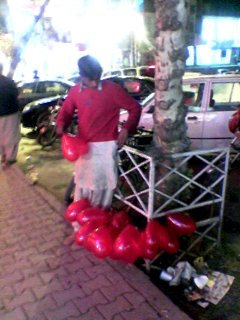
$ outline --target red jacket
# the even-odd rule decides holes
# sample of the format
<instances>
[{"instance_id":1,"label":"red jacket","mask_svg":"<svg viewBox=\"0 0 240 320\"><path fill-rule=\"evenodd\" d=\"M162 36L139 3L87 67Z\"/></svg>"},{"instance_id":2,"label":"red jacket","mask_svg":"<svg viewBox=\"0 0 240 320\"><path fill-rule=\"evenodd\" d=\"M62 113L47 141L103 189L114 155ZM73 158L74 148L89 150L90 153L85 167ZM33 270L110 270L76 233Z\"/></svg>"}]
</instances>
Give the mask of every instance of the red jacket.
<instances>
[{"instance_id":1,"label":"red jacket","mask_svg":"<svg viewBox=\"0 0 240 320\"><path fill-rule=\"evenodd\" d=\"M78 118L78 125L79 135L81 136L89 142L100 142L113 140L117 140L118 132L120 109L128 110L129 116L123 127L127 129L130 133L134 133L140 118L141 112L141 107L125 90L115 83L106 80L100 81L100 87L96 89L87 88L82 90L80 83L71 88L65 101L59 112L57 119L57 126L66 129L71 122L75 110L77 110Z\"/></svg>"}]
</instances>

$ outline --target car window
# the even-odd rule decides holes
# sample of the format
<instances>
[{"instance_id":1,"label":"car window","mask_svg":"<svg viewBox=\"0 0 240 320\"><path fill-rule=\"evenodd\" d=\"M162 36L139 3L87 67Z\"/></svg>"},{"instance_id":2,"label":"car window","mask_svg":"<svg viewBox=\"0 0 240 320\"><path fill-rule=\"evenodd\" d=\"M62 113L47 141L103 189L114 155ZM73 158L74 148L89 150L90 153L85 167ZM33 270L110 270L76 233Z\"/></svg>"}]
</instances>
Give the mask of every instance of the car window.
<instances>
[{"instance_id":1,"label":"car window","mask_svg":"<svg viewBox=\"0 0 240 320\"><path fill-rule=\"evenodd\" d=\"M131 68L133 69L125 69L123 70L123 74L126 76L136 76L137 74L137 72L135 68Z\"/></svg>"},{"instance_id":2,"label":"car window","mask_svg":"<svg viewBox=\"0 0 240 320\"><path fill-rule=\"evenodd\" d=\"M188 108L188 111L193 112L200 112L201 110L202 101L204 88L205 84L203 83L191 83L187 84L183 84L182 88L183 90L183 96L184 106L185 104Z\"/></svg>"},{"instance_id":3,"label":"car window","mask_svg":"<svg viewBox=\"0 0 240 320\"><path fill-rule=\"evenodd\" d=\"M240 100L240 83L236 82L228 82L224 83L213 83L212 86L212 93L213 111L231 111L235 110L236 105L239 104Z\"/></svg>"},{"instance_id":4,"label":"car window","mask_svg":"<svg viewBox=\"0 0 240 320\"><path fill-rule=\"evenodd\" d=\"M155 74L155 67L150 66L148 67L144 67L139 69L140 76L149 77L150 77L154 78Z\"/></svg>"},{"instance_id":5,"label":"car window","mask_svg":"<svg viewBox=\"0 0 240 320\"><path fill-rule=\"evenodd\" d=\"M25 84L22 86L18 88L20 96L21 95L26 95L34 93L36 90L36 84L34 83L28 83L30 84Z\"/></svg>"},{"instance_id":6,"label":"car window","mask_svg":"<svg viewBox=\"0 0 240 320\"><path fill-rule=\"evenodd\" d=\"M42 85L38 87L39 93L41 93L45 92L49 94L63 94L67 92L68 90L68 88L59 82L51 81L47 81L43 83L40 84Z\"/></svg>"}]
</instances>

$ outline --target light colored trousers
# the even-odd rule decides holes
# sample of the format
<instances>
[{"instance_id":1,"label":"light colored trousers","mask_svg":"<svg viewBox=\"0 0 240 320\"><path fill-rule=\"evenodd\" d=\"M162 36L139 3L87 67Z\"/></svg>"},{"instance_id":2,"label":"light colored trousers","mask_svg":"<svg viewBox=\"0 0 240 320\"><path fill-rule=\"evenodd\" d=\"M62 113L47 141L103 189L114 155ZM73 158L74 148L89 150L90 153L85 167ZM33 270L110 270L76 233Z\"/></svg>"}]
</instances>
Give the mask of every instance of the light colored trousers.
<instances>
[{"instance_id":1,"label":"light colored trousers","mask_svg":"<svg viewBox=\"0 0 240 320\"><path fill-rule=\"evenodd\" d=\"M75 164L75 186L74 201L81 199L87 198L93 207L99 207L103 209L110 209L112 203L113 195L117 185L118 174L117 161L117 145L116 141L108 141L106 142L99 142L89 143L90 150L87 155L81 156L78 159ZM78 229L77 225L73 224L74 230Z\"/></svg>"},{"instance_id":2,"label":"light colored trousers","mask_svg":"<svg viewBox=\"0 0 240 320\"><path fill-rule=\"evenodd\" d=\"M2 160L7 161L15 161L17 157L18 149L18 145L21 137L20 128L20 113L18 112L13 114L5 116L1 116L0 119L0 155Z\"/></svg>"}]
</instances>

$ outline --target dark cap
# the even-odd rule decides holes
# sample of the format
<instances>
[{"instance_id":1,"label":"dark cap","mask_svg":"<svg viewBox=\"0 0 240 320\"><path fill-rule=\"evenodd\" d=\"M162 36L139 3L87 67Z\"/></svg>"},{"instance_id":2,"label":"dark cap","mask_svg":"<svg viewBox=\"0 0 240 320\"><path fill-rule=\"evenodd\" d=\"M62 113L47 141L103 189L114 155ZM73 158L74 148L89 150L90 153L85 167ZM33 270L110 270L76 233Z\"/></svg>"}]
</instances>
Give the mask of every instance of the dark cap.
<instances>
[{"instance_id":1,"label":"dark cap","mask_svg":"<svg viewBox=\"0 0 240 320\"><path fill-rule=\"evenodd\" d=\"M100 64L97 59L89 55L87 55L82 57L78 60L78 64L80 76L89 78L91 80L97 80L101 78L102 72L103 70Z\"/></svg>"}]
</instances>

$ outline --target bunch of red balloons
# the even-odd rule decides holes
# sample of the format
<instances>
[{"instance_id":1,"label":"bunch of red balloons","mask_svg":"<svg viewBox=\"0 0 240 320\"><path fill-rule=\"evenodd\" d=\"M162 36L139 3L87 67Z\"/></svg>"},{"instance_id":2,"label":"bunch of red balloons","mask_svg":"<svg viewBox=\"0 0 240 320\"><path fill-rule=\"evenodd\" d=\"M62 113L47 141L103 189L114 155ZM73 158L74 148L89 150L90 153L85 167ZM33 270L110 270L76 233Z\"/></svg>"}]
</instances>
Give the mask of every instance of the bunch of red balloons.
<instances>
[{"instance_id":1,"label":"bunch of red balloons","mask_svg":"<svg viewBox=\"0 0 240 320\"><path fill-rule=\"evenodd\" d=\"M85 140L78 136L69 133L65 133L62 137L61 142L61 147L64 158L69 161L72 162L76 161L79 157L79 156L87 154L89 151L89 146L87 142Z\"/></svg>"},{"instance_id":2,"label":"bunch of red balloons","mask_svg":"<svg viewBox=\"0 0 240 320\"><path fill-rule=\"evenodd\" d=\"M133 225L127 212L123 210L122 211L106 210L92 207L87 199L81 199L69 205L65 213L66 220L70 222L77 221L81 227L75 234L75 241L78 245L83 246L90 251L97 257L102 259L109 257L113 259L117 259L131 264L136 262L140 258L152 260L157 256L160 251L164 251L170 254L175 254L179 249L179 238L184 235L191 235L196 229L196 225L193 219L189 215L178 213L173 213L166 216L166 220L163 225L156 220L149 220L144 230L140 230L137 226Z\"/></svg>"}]
</instances>

